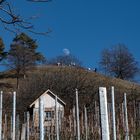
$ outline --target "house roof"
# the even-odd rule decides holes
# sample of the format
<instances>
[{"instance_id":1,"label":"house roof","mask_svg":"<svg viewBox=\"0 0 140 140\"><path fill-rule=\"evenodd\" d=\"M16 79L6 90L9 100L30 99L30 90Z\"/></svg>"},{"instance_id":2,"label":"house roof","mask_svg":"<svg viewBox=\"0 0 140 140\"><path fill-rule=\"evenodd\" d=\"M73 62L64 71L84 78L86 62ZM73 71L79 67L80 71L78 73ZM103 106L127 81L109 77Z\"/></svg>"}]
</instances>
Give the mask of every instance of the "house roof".
<instances>
[{"instance_id":1,"label":"house roof","mask_svg":"<svg viewBox=\"0 0 140 140\"><path fill-rule=\"evenodd\" d=\"M46 95L44 94L49 94L51 97L55 99L56 95L50 90L49 89L47 90L42 94L31 104L30 105L29 107L31 107L38 101L40 97ZM57 96L57 101L64 106L67 104L63 101L58 97Z\"/></svg>"}]
</instances>

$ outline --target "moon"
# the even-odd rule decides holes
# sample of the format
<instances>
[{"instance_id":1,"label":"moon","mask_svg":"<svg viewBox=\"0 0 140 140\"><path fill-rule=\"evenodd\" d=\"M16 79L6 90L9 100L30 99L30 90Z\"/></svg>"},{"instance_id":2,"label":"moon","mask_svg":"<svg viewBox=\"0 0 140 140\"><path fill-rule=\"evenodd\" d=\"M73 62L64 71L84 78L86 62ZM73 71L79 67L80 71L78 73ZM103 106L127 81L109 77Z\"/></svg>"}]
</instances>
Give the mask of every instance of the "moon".
<instances>
[{"instance_id":1,"label":"moon","mask_svg":"<svg viewBox=\"0 0 140 140\"><path fill-rule=\"evenodd\" d=\"M65 55L69 55L70 53L69 49L65 48L64 47L63 52Z\"/></svg>"}]
</instances>

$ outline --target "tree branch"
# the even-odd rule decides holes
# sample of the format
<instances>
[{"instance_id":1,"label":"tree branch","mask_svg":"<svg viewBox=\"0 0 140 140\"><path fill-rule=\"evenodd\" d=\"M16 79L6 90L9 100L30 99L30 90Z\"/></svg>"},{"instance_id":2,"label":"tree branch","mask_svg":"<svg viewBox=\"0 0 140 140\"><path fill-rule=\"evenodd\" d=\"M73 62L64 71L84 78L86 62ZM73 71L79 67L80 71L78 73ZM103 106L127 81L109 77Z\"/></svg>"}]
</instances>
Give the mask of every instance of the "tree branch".
<instances>
[{"instance_id":1,"label":"tree branch","mask_svg":"<svg viewBox=\"0 0 140 140\"><path fill-rule=\"evenodd\" d=\"M37 32L33 30L28 30L29 32L40 35L45 35L45 36L49 34L49 33L53 31L50 29L49 28L47 32Z\"/></svg>"},{"instance_id":2,"label":"tree branch","mask_svg":"<svg viewBox=\"0 0 140 140\"><path fill-rule=\"evenodd\" d=\"M52 0L28 0L26 1L33 2L50 2Z\"/></svg>"},{"instance_id":3,"label":"tree branch","mask_svg":"<svg viewBox=\"0 0 140 140\"><path fill-rule=\"evenodd\" d=\"M5 0L0 0L0 10L2 13L0 16L0 21L3 25L5 29L13 33L15 32L19 32L19 31L24 29L35 34L44 35L49 35L47 34L51 32L51 30L48 31L43 33L44 32L37 32L33 30L35 30L33 24L30 22L28 22L35 18L37 18L37 16L33 16L27 19L26 17L26 19L19 15L15 13L16 12L12 9L11 4L10 4ZM28 0L26 1L35 2L48 2L52 0Z\"/></svg>"},{"instance_id":4,"label":"tree branch","mask_svg":"<svg viewBox=\"0 0 140 140\"><path fill-rule=\"evenodd\" d=\"M4 1L6 0L0 0L0 6Z\"/></svg>"}]
</instances>

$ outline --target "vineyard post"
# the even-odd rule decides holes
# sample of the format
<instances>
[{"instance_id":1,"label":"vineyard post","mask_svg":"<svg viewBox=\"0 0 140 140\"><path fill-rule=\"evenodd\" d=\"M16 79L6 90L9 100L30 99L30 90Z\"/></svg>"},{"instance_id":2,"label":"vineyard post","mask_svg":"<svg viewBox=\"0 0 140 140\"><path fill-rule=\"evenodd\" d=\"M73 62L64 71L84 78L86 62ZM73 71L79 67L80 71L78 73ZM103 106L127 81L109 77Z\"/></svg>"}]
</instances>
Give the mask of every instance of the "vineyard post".
<instances>
[{"instance_id":1,"label":"vineyard post","mask_svg":"<svg viewBox=\"0 0 140 140\"><path fill-rule=\"evenodd\" d=\"M85 105L84 108L84 114L85 118L84 116L85 120L85 137L86 139L84 140L88 140L88 132L87 119L87 109Z\"/></svg>"},{"instance_id":2,"label":"vineyard post","mask_svg":"<svg viewBox=\"0 0 140 140\"><path fill-rule=\"evenodd\" d=\"M30 131L29 126L30 115L28 111L27 113L27 140L29 140L29 135Z\"/></svg>"},{"instance_id":3,"label":"vineyard post","mask_svg":"<svg viewBox=\"0 0 140 140\"><path fill-rule=\"evenodd\" d=\"M99 87L99 94L100 104L100 108L101 122L101 131L102 135L100 136L102 136L102 140L110 140L109 133L109 128L108 117L107 102L107 92L105 87Z\"/></svg>"},{"instance_id":4,"label":"vineyard post","mask_svg":"<svg viewBox=\"0 0 140 140\"><path fill-rule=\"evenodd\" d=\"M59 140L59 125L58 120L59 122L58 117L58 111L57 100L57 96L55 96L55 116L56 130L56 140Z\"/></svg>"},{"instance_id":5,"label":"vineyard post","mask_svg":"<svg viewBox=\"0 0 140 140\"><path fill-rule=\"evenodd\" d=\"M113 140L116 140L116 125L115 112L115 106L114 93L114 87L112 85L111 89L112 101L112 117L113 131Z\"/></svg>"},{"instance_id":6,"label":"vineyard post","mask_svg":"<svg viewBox=\"0 0 140 140\"><path fill-rule=\"evenodd\" d=\"M2 140L2 103L3 99L2 101L3 97L3 91L1 91L0 94L0 140Z\"/></svg>"},{"instance_id":7,"label":"vineyard post","mask_svg":"<svg viewBox=\"0 0 140 140\"><path fill-rule=\"evenodd\" d=\"M39 100L39 120L40 134L40 140L44 140L44 114L43 101L42 97L40 97Z\"/></svg>"},{"instance_id":8,"label":"vineyard post","mask_svg":"<svg viewBox=\"0 0 140 140\"><path fill-rule=\"evenodd\" d=\"M13 110L12 123L12 140L15 140L15 126L16 112L16 92L13 92Z\"/></svg>"},{"instance_id":9,"label":"vineyard post","mask_svg":"<svg viewBox=\"0 0 140 140\"><path fill-rule=\"evenodd\" d=\"M127 107L127 102L126 93L124 93L124 109L125 123L125 140L129 140L129 131L128 124L128 120Z\"/></svg>"},{"instance_id":10,"label":"vineyard post","mask_svg":"<svg viewBox=\"0 0 140 140\"><path fill-rule=\"evenodd\" d=\"M79 109L78 96L78 90L76 88L76 109L77 123L77 140L80 140L80 131L79 118Z\"/></svg>"}]
</instances>

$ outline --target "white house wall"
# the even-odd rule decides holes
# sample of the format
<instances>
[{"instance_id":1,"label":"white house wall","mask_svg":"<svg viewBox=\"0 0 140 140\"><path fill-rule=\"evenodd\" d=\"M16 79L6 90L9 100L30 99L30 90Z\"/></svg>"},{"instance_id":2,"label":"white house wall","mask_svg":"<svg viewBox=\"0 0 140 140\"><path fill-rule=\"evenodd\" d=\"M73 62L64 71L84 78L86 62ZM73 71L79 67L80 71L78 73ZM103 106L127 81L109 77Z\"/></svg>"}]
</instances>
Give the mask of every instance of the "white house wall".
<instances>
[{"instance_id":1,"label":"white house wall","mask_svg":"<svg viewBox=\"0 0 140 140\"><path fill-rule=\"evenodd\" d=\"M55 99L50 96L51 95L45 94L43 95L41 96L43 96L42 101L43 99L44 108L54 108L55 106ZM36 100L35 104L35 108L39 108L39 100L40 99ZM59 108L63 108L63 107L58 101L57 103L57 107Z\"/></svg>"}]
</instances>

